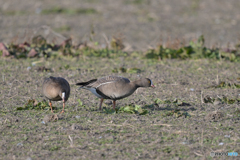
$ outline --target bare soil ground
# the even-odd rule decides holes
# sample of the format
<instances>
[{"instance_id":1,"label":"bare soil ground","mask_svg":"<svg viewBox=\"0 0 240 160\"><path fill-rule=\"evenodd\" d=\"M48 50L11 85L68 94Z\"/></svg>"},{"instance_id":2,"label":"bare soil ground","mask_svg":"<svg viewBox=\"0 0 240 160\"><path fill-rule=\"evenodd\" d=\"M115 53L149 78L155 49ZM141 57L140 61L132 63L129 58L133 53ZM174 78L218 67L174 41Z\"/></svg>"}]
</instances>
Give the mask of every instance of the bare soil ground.
<instances>
[{"instance_id":1,"label":"bare soil ground","mask_svg":"<svg viewBox=\"0 0 240 160\"><path fill-rule=\"evenodd\" d=\"M240 74L239 63L234 63L223 61L195 60L183 61L172 60L160 61L154 61L138 58L130 58L102 59L85 57L85 59L72 58L19 60L9 59L0 60L1 79L0 100L1 104L0 117L1 148L0 153L2 159L103 159L212 159L209 152L227 152L234 151L240 153L239 138L239 100L232 104L221 101L224 97L230 99L239 99L239 89L232 87L217 88L211 87L223 81L228 82L237 80ZM132 104L137 104L150 111L145 115L122 113L109 113L105 111L112 108L111 101L105 101L104 111L98 111L99 100L88 91L80 90L74 83L113 74L112 69L122 67L129 68L135 67L141 70L141 73L125 73L117 74L134 80L144 76L152 79L156 87L155 89L147 88L140 89L131 96L122 100L117 101L117 108ZM31 109L27 110L17 110L18 107L23 107L30 99L34 99L41 103L44 99L41 90L43 78L50 76L60 76L66 78L71 85L71 95L66 104L66 112L60 115L63 103L53 102L55 114L51 114L49 107L42 110ZM35 70L40 66L51 68L53 72L39 72ZM208 96L220 100L217 104L207 103ZM179 99L177 104L167 102L166 100L173 102L175 98ZM160 103L161 99L166 103Z\"/></svg>"},{"instance_id":2,"label":"bare soil ground","mask_svg":"<svg viewBox=\"0 0 240 160\"><path fill-rule=\"evenodd\" d=\"M240 2L237 0L231 0L227 1L223 0L161 0L120 0L116 1L108 0L54 0L34 0L30 1L26 0L21 0L21 2L14 0L0 0L0 31L0 41L8 42L15 41L21 42L33 36L33 34L41 34L46 37L57 36L47 29L41 29L41 27L47 25L54 31L67 37L72 36L76 43L91 39L105 44L104 34L109 38L113 36L123 35L125 44L131 49L146 50L148 46L155 46L162 39L166 42L168 38L175 39L173 38L185 39L188 43L189 39L196 38L202 34L206 37L206 46L225 46L229 43L232 45L237 43L239 38L240 18ZM92 30L95 33L92 35Z\"/></svg>"},{"instance_id":3,"label":"bare soil ground","mask_svg":"<svg viewBox=\"0 0 240 160\"><path fill-rule=\"evenodd\" d=\"M64 57L44 59L0 59L0 159L142 159L212 159L210 152L240 152L239 127L240 110L239 103L240 99L239 90L240 64L235 62L207 60L165 60L161 61L142 59L142 55L133 52L130 57L108 58L80 57L76 58ZM156 46L162 38L165 43L169 37L189 40L203 34L205 37L207 46L215 45L222 46L229 44L236 44L239 37L240 2L236 0L214 0L210 1L204 0L159 0L144 1L140 0L121 0L115 1L81 0L55 1L0 0L0 41L18 43L31 40L34 35L41 34L50 41L62 42L65 37L72 36L75 43L86 41L98 42L106 47L106 40L114 36L123 36L124 44L128 50L145 50L150 46ZM99 99L86 90L79 90L74 83L113 74L120 75L135 80L141 77L147 77L153 80L156 89L146 88L138 89L133 95L117 102L117 108L132 104L140 106L149 111L145 115L111 112L112 104L107 100L102 112L98 111ZM64 114L59 114L62 109L62 102L53 102L55 114L51 114L49 107L38 110L34 108L19 110L17 108L26 106L29 100L33 99L40 103L45 99L40 91L44 77L59 76L66 78L71 85L71 95L66 104L66 110ZM120 66L128 69L135 68L140 69L140 73L112 73L121 70ZM50 69L42 72L43 66Z\"/></svg>"}]
</instances>

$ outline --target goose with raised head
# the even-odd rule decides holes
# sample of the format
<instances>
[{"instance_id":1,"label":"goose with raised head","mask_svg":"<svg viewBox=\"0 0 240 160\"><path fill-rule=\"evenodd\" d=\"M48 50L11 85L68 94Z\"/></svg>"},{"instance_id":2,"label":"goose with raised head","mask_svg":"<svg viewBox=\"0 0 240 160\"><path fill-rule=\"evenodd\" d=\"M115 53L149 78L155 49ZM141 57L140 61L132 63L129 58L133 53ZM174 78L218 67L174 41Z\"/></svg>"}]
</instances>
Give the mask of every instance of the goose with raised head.
<instances>
[{"instance_id":1,"label":"goose with raised head","mask_svg":"<svg viewBox=\"0 0 240 160\"><path fill-rule=\"evenodd\" d=\"M104 77L97 79L93 79L89 81L85 82L81 82L76 84L82 86L79 88L82 88L90 91L96 96L101 99L100 101L99 110L101 110L101 107L104 99L109 99L113 100L113 109L115 109L116 104L116 100L122 99L134 93L137 88L142 87L155 87L150 79L146 78L143 78L135 81L131 81L127 78L122 77L118 76L106 76L108 77Z\"/></svg>"},{"instance_id":2,"label":"goose with raised head","mask_svg":"<svg viewBox=\"0 0 240 160\"><path fill-rule=\"evenodd\" d=\"M53 114L52 106L52 102L50 101L58 101L62 100L63 102L63 109L61 113L65 112L64 111L65 103L68 99L70 95L70 86L68 82L68 81L61 77L54 77L50 76L50 77L45 79L43 83L42 91L44 96L49 100L49 106L51 107L51 111Z\"/></svg>"}]
</instances>

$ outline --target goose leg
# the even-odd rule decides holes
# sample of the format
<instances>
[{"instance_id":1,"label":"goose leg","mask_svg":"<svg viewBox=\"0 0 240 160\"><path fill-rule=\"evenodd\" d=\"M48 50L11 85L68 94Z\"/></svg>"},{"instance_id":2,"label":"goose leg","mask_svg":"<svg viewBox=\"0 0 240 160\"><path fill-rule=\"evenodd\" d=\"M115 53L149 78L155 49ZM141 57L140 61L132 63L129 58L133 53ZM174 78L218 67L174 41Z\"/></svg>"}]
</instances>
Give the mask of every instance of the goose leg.
<instances>
[{"instance_id":1,"label":"goose leg","mask_svg":"<svg viewBox=\"0 0 240 160\"><path fill-rule=\"evenodd\" d=\"M116 102L117 101L113 100L113 108L115 111Z\"/></svg>"},{"instance_id":2,"label":"goose leg","mask_svg":"<svg viewBox=\"0 0 240 160\"><path fill-rule=\"evenodd\" d=\"M65 104L65 100L63 100L63 111L62 109L61 113L64 113Z\"/></svg>"},{"instance_id":3,"label":"goose leg","mask_svg":"<svg viewBox=\"0 0 240 160\"><path fill-rule=\"evenodd\" d=\"M50 100L49 101L49 105L51 109L52 114L53 113L52 106L52 104Z\"/></svg>"},{"instance_id":4,"label":"goose leg","mask_svg":"<svg viewBox=\"0 0 240 160\"><path fill-rule=\"evenodd\" d=\"M101 107L104 100L103 98L100 99L99 110L102 110Z\"/></svg>"}]
</instances>

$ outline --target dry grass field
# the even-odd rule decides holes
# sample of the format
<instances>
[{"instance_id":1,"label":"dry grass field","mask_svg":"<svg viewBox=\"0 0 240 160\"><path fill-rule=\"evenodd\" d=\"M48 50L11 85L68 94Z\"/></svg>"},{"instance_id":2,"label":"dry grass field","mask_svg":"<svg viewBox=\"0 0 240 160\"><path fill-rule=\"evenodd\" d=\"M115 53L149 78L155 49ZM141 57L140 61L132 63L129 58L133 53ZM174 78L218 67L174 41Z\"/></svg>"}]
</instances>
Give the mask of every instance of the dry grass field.
<instances>
[{"instance_id":1,"label":"dry grass field","mask_svg":"<svg viewBox=\"0 0 240 160\"><path fill-rule=\"evenodd\" d=\"M240 115L240 66L239 62L240 52L239 38L240 2L236 0L225 1L221 0L204 1L194 0L167 1L163 0L128 0L110 1L84 0L54 1L0 0L0 43L0 55L0 159L26 160L67 159L141 159L197 160L226 159L230 157L211 157L209 153L232 152L240 153L239 125ZM117 102L116 110L112 110L112 104L111 100L105 100L102 111L98 110L99 99L90 92L79 88L75 83L102 77L108 75L119 75L134 80L144 77L151 78L156 88L140 88L132 95ZM66 103L65 113L61 114L62 102L53 102L53 115L41 90L44 77L57 76L63 77L69 82L71 89L70 97ZM42 41L33 41L37 35L43 35ZM238 159L237 156L230 159Z\"/></svg>"}]
</instances>

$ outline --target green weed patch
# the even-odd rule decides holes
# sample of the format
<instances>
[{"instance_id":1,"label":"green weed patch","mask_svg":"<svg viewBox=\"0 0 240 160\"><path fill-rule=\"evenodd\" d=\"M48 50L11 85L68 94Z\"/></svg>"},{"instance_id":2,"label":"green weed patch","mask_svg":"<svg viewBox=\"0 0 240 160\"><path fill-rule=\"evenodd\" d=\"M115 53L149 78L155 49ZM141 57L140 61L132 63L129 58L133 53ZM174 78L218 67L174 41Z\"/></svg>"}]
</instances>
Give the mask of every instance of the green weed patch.
<instances>
[{"instance_id":1,"label":"green weed patch","mask_svg":"<svg viewBox=\"0 0 240 160\"><path fill-rule=\"evenodd\" d=\"M34 99L29 99L31 100L28 100L26 104L22 107L17 107L16 110L43 110L47 108L50 108L47 101L38 102ZM55 109L57 108L53 107L51 108Z\"/></svg>"},{"instance_id":2,"label":"green weed patch","mask_svg":"<svg viewBox=\"0 0 240 160\"><path fill-rule=\"evenodd\" d=\"M154 99L154 102L157 104L173 104L177 106L190 106L190 104L185 101L180 100L176 98L177 99L171 100L165 100L167 99L163 100L162 100L158 98Z\"/></svg>"},{"instance_id":3,"label":"green weed patch","mask_svg":"<svg viewBox=\"0 0 240 160\"><path fill-rule=\"evenodd\" d=\"M177 118L182 117L182 116L186 118L191 117L191 116L188 112L182 111L179 109L174 109L170 111L167 111L163 113L162 114L163 117L172 116Z\"/></svg>"},{"instance_id":4,"label":"green weed patch","mask_svg":"<svg viewBox=\"0 0 240 160\"><path fill-rule=\"evenodd\" d=\"M121 56L125 56L129 55L127 53L120 50L114 49L102 48L98 46L98 43L93 46L88 45L85 43L81 43L77 45L72 45L72 40L71 38L67 39L60 44L48 43L46 39L43 36L39 35L34 37L33 38L31 43L25 42L21 44L16 44L10 43L12 44L6 45L0 42L0 54L4 57L14 57L18 59L21 58L31 58L36 57L38 58L45 57L45 58L52 57L68 56L75 57L84 56L93 57L101 57L112 58Z\"/></svg>"},{"instance_id":5,"label":"green weed patch","mask_svg":"<svg viewBox=\"0 0 240 160\"><path fill-rule=\"evenodd\" d=\"M184 46L178 43L178 44L171 45L170 48L160 45L155 49L148 50L146 54L146 58L153 59L201 59L203 58L220 60L222 59L232 61L238 61L240 60L239 49L239 45L235 45L237 49L233 50L227 49L223 50L218 48L211 48L211 49L204 46L204 35L200 36L196 42L192 41L190 42L188 46Z\"/></svg>"},{"instance_id":6,"label":"green weed patch","mask_svg":"<svg viewBox=\"0 0 240 160\"><path fill-rule=\"evenodd\" d=\"M57 7L53 7L53 8L42 10L41 14L64 14L71 15L86 14L93 14L98 12L95 9L91 8L83 8L73 9L65 8Z\"/></svg>"},{"instance_id":7,"label":"green weed patch","mask_svg":"<svg viewBox=\"0 0 240 160\"><path fill-rule=\"evenodd\" d=\"M43 36L39 35L32 38L32 43L26 42L19 44L6 44L0 43L0 54L4 57L26 58L41 57L57 57L61 56L82 57L86 56L89 57L115 58L116 57L136 56L136 52L128 53L123 51L124 47L122 37L113 37L110 42L109 46L102 47L98 42L94 42L94 44L89 45L87 42L76 45L72 45L72 39L70 38L65 40L60 44L49 43ZM167 46L160 45L155 49L150 49L145 53L141 52L137 53L137 56L143 58L159 60L164 59L202 59L204 58L218 60L240 61L240 45L236 45L236 49L228 49L212 48L208 48L204 46L204 37L201 35L197 41L191 41L187 47L179 43ZM113 69L114 73L139 73L142 71L137 68L126 69L126 68ZM68 26L64 26L56 29L58 31L64 31L72 29ZM220 87L224 86L228 86L228 84L221 83ZM55 10L61 13L66 11L65 10ZM240 84L236 84L235 87L239 88Z\"/></svg>"},{"instance_id":8,"label":"green weed patch","mask_svg":"<svg viewBox=\"0 0 240 160\"><path fill-rule=\"evenodd\" d=\"M111 71L114 73L133 73L131 74L136 73L141 73L142 72L141 69L135 68L127 68L122 67L118 68L115 68Z\"/></svg>"},{"instance_id":9,"label":"green weed patch","mask_svg":"<svg viewBox=\"0 0 240 160\"><path fill-rule=\"evenodd\" d=\"M115 110L111 108L112 109L105 108L103 109L104 113L108 114L119 113L128 113L133 114L146 115L148 112L148 110L142 108L141 106L137 105L126 105L128 106L119 107L121 108L116 108L116 110Z\"/></svg>"},{"instance_id":10,"label":"green weed patch","mask_svg":"<svg viewBox=\"0 0 240 160\"><path fill-rule=\"evenodd\" d=\"M240 99L238 98L229 98L225 96L224 96L221 98L217 97L219 98L215 98L208 96L207 96L203 99L204 103L210 103L219 102L221 104L225 103L226 104L232 104L239 103L240 101Z\"/></svg>"},{"instance_id":11,"label":"green weed patch","mask_svg":"<svg viewBox=\"0 0 240 160\"><path fill-rule=\"evenodd\" d=\"M234 88L232 89L236 88L240 88L240 84L235 83L231 83L222 81L221 83L220 81L220 84L214 87L217 88Z\"/></svg>"}]
</instances>

